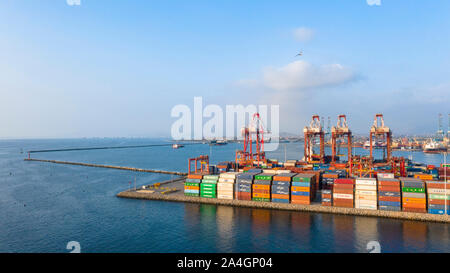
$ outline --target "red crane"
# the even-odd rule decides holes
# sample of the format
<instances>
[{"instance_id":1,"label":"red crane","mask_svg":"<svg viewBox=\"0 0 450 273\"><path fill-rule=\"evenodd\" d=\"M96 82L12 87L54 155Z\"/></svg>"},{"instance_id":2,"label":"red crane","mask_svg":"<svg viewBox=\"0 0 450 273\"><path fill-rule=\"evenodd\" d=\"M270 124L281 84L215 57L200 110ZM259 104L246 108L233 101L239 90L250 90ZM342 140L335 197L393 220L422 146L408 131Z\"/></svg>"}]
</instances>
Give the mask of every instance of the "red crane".
<instances>
[{"instance_id":1,"label":"red crane","mask_svg":"<svg viewBox=\"0 0 450 273\"><path fill-rule=\"evenodd\" d=\"M324 138L324 132L321 125L320 121L320 117L317 115L313 115L309 128L308 126L304 127L304 160L312 163L313 159L317 159L321 163L325 163ZM315 139L319 135L320 143L320 155L313 155L313 147Z\"/></svg>"},{"instance_id":2,"label":"red crane","mask_svg":"<svg viewBox=\"0 0 450 273\"><path fill-rule=\"evenodd\" d=\"M209 173L209 156L205 155L201 155L201 156L194 158L189 158L188 161L188 174L194 174L198 173L207 174ZM200 163L200 166L198 166L198 163ZM192 171L191 168L194 167L194 168Z\"/></svg>"},{"instance_id":3,"label":"red crane","mask_svg":"<svg viewBox=\"0 0 450 273\"><path fill-rule=\"evenodd\" d=\"M348 161L349 173L352 174L352 139L352 133L347 123L346 116L347 115L339 115L338 118L337 125L332 127L331 131L332 149L332 162L335 163L336 161L337 140L344 138L347 138L348 151Z\"/></svg>"},{"instance_id":4,"label":"red crane","mask_svg":"<svg viewBox=\"0 0 450 273\"><path fill-rule=\"evenodd\" d=\"M370 158L373 162L373 143L378 140L384 141L386 146L386 152L383 157L384 161L389 162L391 161L392 151L392 133L389 127L385 126L384 121L383 115L381 114L376 114L374 120L374 122L370 130L369 143L370 141Z\"/></svg>"},{"instance_id":5,"label":"red crane","mask_svg":"<svg viewBox=\"0 0 450 273\"><path fill-rule=\"evenodd\" d=\"M266 158L264 150L264 134L269 134L270 132L266 130L262 121L259 113L255 113L253 116L249 127L245 127L241 129L241 133L244 138L244 145L243 150L236 151L236 163L242 165L253 164L256 160L258 167L262 162L266 162ZM255 141L256 146L256 150L257 151L253 152L253 141ZM254 140L252 139L254 134Z\"/></svg>"}]
</instances>

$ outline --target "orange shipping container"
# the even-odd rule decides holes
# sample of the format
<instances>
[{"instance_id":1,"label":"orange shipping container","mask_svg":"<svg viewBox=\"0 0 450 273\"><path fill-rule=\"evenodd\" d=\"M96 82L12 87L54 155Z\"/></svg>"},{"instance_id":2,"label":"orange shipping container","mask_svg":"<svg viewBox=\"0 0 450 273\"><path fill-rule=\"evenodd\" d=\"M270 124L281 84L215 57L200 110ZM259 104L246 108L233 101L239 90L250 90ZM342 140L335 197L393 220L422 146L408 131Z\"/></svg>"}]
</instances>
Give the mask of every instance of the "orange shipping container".
<instances>
[{"instance_id":1,"label":"orange shipping container","mask_svg":"<svg viewBox=\"0 0 450 273\"><path fill-rule=\"evenodd\" d=\"M414 175L414 179L415 178L423 180L433 180L433 176L429 174L418 174Z\"/></svg>"},{"instance_id":2,"label":"orange shipping container","mask_svg":"<svg viewBox=\"0 0 450 273\"><path fill-rule=\"evenodd\" d=\"M272 198L275 199L285 199L289 200L290 198L290 196L289 195L279 194L272 194Z\"/></svg>"},{"instance_id":3,"label":"orange shipping container","mask_svg":"<svg viewBox=\"0 0 450 273\"><path fill-rule=\"evenodd\" d=\"M292 186L291 189L292 191L303 192L310 192L311 188L310 187L306 187Z\"/></svg>"},{"instance_id":4,"label":"orange shipping container","mask_svg":"<svg viewBox=\"0 0 450 273\"><path fill-rule=\"evenodd\" d=\"M257 193L253 193L253 197L258 198L266 198L270 199L270 194Z\"/></svg>"},{"instance_id":5,"label":"orange shipping container","mask_svg":"<svg viewBox=\"0 0 450 273\"><path fill-rule=\"evenodd\" d=\"M195 174L189 174L187 177L187 178L192 179L202 179L203 177L203 175Z\"/></svg>"},{"instance_id":6,"label":"orange shipping container","mask_svg":"<svg viewBox=\"0 0 450 273\"><path fill-rule=\"evenodd\" d=\"M271 188L271 186L269 185L265 185L253 184L253 186L252 186L254 190L260 189L263 190L270 190Z\"/></svg>"},{"instance_id":7,"label":"orange shipping container","mask_svg":"<svg viewBox=\"0 0 450 273\"><path fill-rule=\"evenodd\" d=\"M403 200L401 200L405 203L413 203L422 204L426 204L426 199L418 198L403 197Z\"/></svg>"},{"instance_id":8,"label":"orange shipping container","mask_svg":"<svg viewBox=\"0 0 450 273\"><path fill-rule=\"evenodd\" d=\"M404 209L405 208L425 208L426 210L426 204L414 203L410 203L404 202L402 204Z\"/></svg>"},{"instance_id":9,"label":"orange shipping container","mask_svg":"<svg viewBox=\"0 0 450 273\"><path fill-rule=\"evenodd\" d=\"M201 188L197 186L184 186L184 189L189 190L198 190Z\"/></svg>"}]
</instances>

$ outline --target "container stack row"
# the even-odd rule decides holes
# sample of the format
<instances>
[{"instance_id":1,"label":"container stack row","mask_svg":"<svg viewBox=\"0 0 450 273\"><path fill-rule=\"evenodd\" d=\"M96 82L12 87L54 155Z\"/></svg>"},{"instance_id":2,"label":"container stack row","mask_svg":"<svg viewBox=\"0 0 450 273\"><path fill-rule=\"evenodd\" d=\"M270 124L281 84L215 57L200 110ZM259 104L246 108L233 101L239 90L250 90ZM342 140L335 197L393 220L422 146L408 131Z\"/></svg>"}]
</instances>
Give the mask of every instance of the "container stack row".
<instances>
[{"instance_id":1,"label":"container stack row","mask_svg":"<svg viewBox=\"0 0 450 273\"><path fill-rule=\"evenodd\" d=\"M200 185L200 197L209 198L217 198L217 184L219 179L219 175L204 175Z\"/></svg>"},{"instance_id":2,"label":"container stack row","mask_svg":"<svg viewBox=\"0 0 450 273\"><path fill-rule=\"evenodd\" d=\"M203 175L197 174L189 174L184 184L184 192L185 196L191 196L196 197L200 196L200 186Z\"/></svg>"},{"instance_id":3,"label":"container stack row","mask_svg":"<svg viewBox=\"0 0 450 273\"><path fill-rule=\"evenodd\" d=\"M252 187L252 200L255 201L270 202L271 200L271 189L272 181L274 174L265 173L261 173L256 175L255 175Z\"/></svg>"},{"instance_id":4,"label":"container stack row","mask_svg":"<svg viewBox=\"0 0 450 273\"><path fill-rule=\"evenodd\" d=\"M401 193L401 185L399 179L389 178L382 178L378 176L378 195L379 209L389 211L401 211L402 200Z\"/></svg>"},{"instance_id":5,"label":"container stack row","mask_svg":"<svg viewBox=\"0 0 450 273\"><path fill-rule=\"evenodd\" d=\"M271 198L272 202L283 203L290 203L290 191L292 179L293 176L295 176L295 173L280 173L282 174L278 174L273 177L272 186L272 191Z\"/></svg>"},{"instance_id":6,"label":"container stack row","mask_svg":"<svg viewBox=\"0 0 450 273\"><path fill-rule=\"evenodd\" d=\"M217 185L217 198L220 199L227 199L231 200L234 199L234 195L235 183L237 172L225 172L227 173L222 173L219 175L219 179Z\"/></svg>"},{"instance_id":7,"label":"container stack row","mask_svg":"<svg viewBox=\"0 0 450 273\"><path fill-rule=\"evenodd\" d=\"M339 178L340 179L335 179L334 183L333 192L333 206L340 207L353 208L354 206L354 181L353 179L349 179Z\"/></svg>"},{"instance_id":8,"label":"container stack row","mask_svg":"<svg viewBox=\"0 0 450 273\"><path fill-rule=\"evenodd\" d=\"M402 205L403 211L410 212L427 213L427 203L425 189L425 183L420 180L412 178L405 178L400 178L402 187Z\"/></svg>"},{"instance_id":9,"label":"container stack row","mask_svg":"<svg viewBox=\"0 0 450 273\"><path fill-rule=\"evenodd\" d=\"M377 193L377 180L374 178L357 178L355 181L355 208L373 210L377 210L378 206Z\"/></svg>"},{"instance_id":10,"label":"container stack row","mask_svg":"<svg viewBox=\"0 0 450 273\"><path fill-rule=\"evenodd\" d=\"M433 214L446 214L450 215L450 183L442 181L426 181L427 186L428 202L428 213Z\"/></svg>"},{"instance_id":11,"label":"container stack row","mask_svg":"<svg viewBox=\"0 0 450 273\"><path fill-rule=\"evenodd\" d=\"M310 205L312 200L314 196L313 194L315 191L315 174L304 173L300 173L292 177L291 196L291 203L296 204L306 205Z\"/></svg>"}]
</instances>

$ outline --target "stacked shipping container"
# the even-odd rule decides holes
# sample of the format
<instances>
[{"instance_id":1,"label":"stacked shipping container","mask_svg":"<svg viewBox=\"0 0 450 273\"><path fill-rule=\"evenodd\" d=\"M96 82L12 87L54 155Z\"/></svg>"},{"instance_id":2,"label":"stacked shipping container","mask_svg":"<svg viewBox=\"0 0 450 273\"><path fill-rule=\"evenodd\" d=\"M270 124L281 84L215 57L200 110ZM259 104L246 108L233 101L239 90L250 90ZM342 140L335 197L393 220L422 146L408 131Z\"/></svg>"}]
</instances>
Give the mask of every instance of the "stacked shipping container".
<instances>
[{"instance_id":1,"label":"stacked shipping container","mask_svg":"<svg viewBox=\"0 0 450 273\"><path fill-rule=\"evenodd\" d=\"M401 194L401 187L399 179L389 178L381 178L378 174L378 192L379 208L380 210L397 211L401 211L401 201L402 203Z\"/></svg>"},{"instance_id":2,"label":"stacked shipping container","mask_svg":"<svg viewBox=\"0 0 450 273\"><path fill-rule=\"evenodd\" d=\"M200 185L200 195L201 197L210 198L217 198L217 185L219 177L218 175L204 175L202 181Z\"/></svg>"},{"instance_id":3,"label":"stacked shipping container","mask_svg":"<svg viewBox=\"0 0 450 273\"><path fill-rule=\"evenodd\" d=\"M249 201L252 200L252 188L253 180L255 173L247 172L245 173L240 173L236 175L235 186L235 199L240 200L245 200Z\"/></svg>"},{"instance_id":4,"label":"stacked shipping container","mask_svg":"<svg viewBox=\"0 0 450 273\"><path fill-rule=\"evenodd\" d=\"M272 181L274 174L264 173L260 174L255 175L254 180L252 187L252 199L253 201L257 201L270 202L271 200L271 187Z\"/></svg>"},{"instance_id":5,"label":"stacked shipping container","mask_svg":"<svg viewBox=\"0 0 450 273\"><path fill-rule=\"evenodd\" d=\"M313 192L315 189L314 185L316 180L316 175L307 173L300 173L292 177L291 190L291 203L295 204L310 205L313 197Z\"/></svg>"},{"instance_id":6,"label":"stacked shipping container","mask_svg":"<svg viewBox=\"0 0 450 273\"><path fill-rule=\"evenodd\" d=\"M220 174L217 186L217 198L220 199L230 199L230 200L234 199L234 192L236 175L239 173L235 172L228 172L226 173L222 173Z\"/></svg>"},{"instance_id":7,"label":"stacked shipping container","mask_svg":"<svg viewBox=\"0 0 450 273\"><path fill-rule=\"evenodd\" d=\"M292 177L296 175L295 173L282 173L278 174L273 177L272 186L272 195L271 193L272 202L285 203L290 203L290 189L291 185Z\"/></svg>"},{"instance_id":8,"label":"stacked shipping container","mask_svg":"<svg viewBox=\"0 0 450 273\"><path fill-rule=\"evenodd\" d=\"M333 206L339 207L343 207L352 208L354 205L354 180L352 179L346 179L338 178L340 179L335 179L333 189Z\"/></svg>"},{"instance_id":9,"label":"stacked shipping container","mask_svg":"<svg viewBox=\"0 0 450 273\"><path fill-rule=\"evenodd\" d=\"M185 196L194 196L198 197L200 194L200 186L201 180L203 176L199 174L189 174L184 184L184 192Z\"/></svg>"},{"instance_id":10,"label":"stacked shipping container","mask_svg":"<svg viewBox=\"0 0 450 273\"><path fill-rule=\"evenodd\" d=\"M433 214L444 214L447 212L448 215L450 215L450 183L441 181L426 181L427 186L428 202L428 213Z\"/></svg>"},{"instance_id":11,"label":"stacked shipping container","mask_svg":"<svg viewBox=\"0 0 450 273\"><path fill-rule=\"evenodd\" d=\"M377 180L374 178L357 178L355 181L355 208L377 210Z\"/></svg>"},{"instance_id":12,"label":"stacked shipping container","mask_svg":"<svg viewBox=\"0 0 450 273\"><path fill-rule=\"evenodd\" d=\"M403 177L400 178L402 185L402 205L403 211L412 212L427 213L427 206L425 188L425 183L420 180L412 178L407 178Z\"/></svg>"}]
</instances>

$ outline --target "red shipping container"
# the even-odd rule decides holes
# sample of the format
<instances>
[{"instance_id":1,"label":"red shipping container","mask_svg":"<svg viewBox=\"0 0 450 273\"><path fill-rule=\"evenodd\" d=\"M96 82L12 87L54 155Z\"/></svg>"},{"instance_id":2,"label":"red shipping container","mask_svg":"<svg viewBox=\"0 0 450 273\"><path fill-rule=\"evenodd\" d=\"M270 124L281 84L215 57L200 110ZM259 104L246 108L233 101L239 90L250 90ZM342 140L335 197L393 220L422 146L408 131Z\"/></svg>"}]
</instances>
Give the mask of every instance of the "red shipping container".
<instances>
[{"instance_id":1,"label":"red shipping container","mask_svg":"<svg viewBox=\"0 0 450 273\"><path fill-rule=\"evenodd\" d=\"M354 185L348 184L335 184L333 187L333 189L352 189L350 190L354 189Z\"/></svg>"},{"instance_id":2,"label":"red shipping container","mask_svg":"<svg viewBox=\"0 0 450 273\"><path fill-rule=\"evenodd\" d=\"M335 179L334 182L335 185L340 184L349 184L353 185L354 183L354 179L346 179L343 178L339 179Z\"/></svg>"},{"instance_id":3,"label":"red shipping container","mask_svg":"<svg viewBox=\"0 0 450 273\"><path fill-rule=\"evenodd\" d=\"M391 192L400 192L400 187L398 186L378 186L378 190L380 191Z\"/></svg>"},{"instance_id":4,"label":"red shipping container","mask_svg":"<svg viewBox=\"0 0 450 273\"><path fill-rule=\"evenodd\" d=\"M400 186L400 182L392 181L379 181L378 184L380 186L389 186L398 187Z\"/></svg>"},{"instance_id":5,"label":"red shipping container","mask_svg":"<svg viewBox=\"0 0 450 273\"><path fill-rule=\"evenodd\" d=\"M401 197L384 196L383 196L379 196L379 201L384 201L395 202L399 202L403 201L401 199Z\"/></svg>"},{"instance_id":6,"label":"red shipping container","mask_svg":"<svg viewBox=\"0 0 450 273\"><path fill-rule=\"evenodd\" d=\"M404 212L408 212L423 213L427 213L427 210L422 208L405 208L404 206L403 210Z\"/></svg>"}]
</instances>

